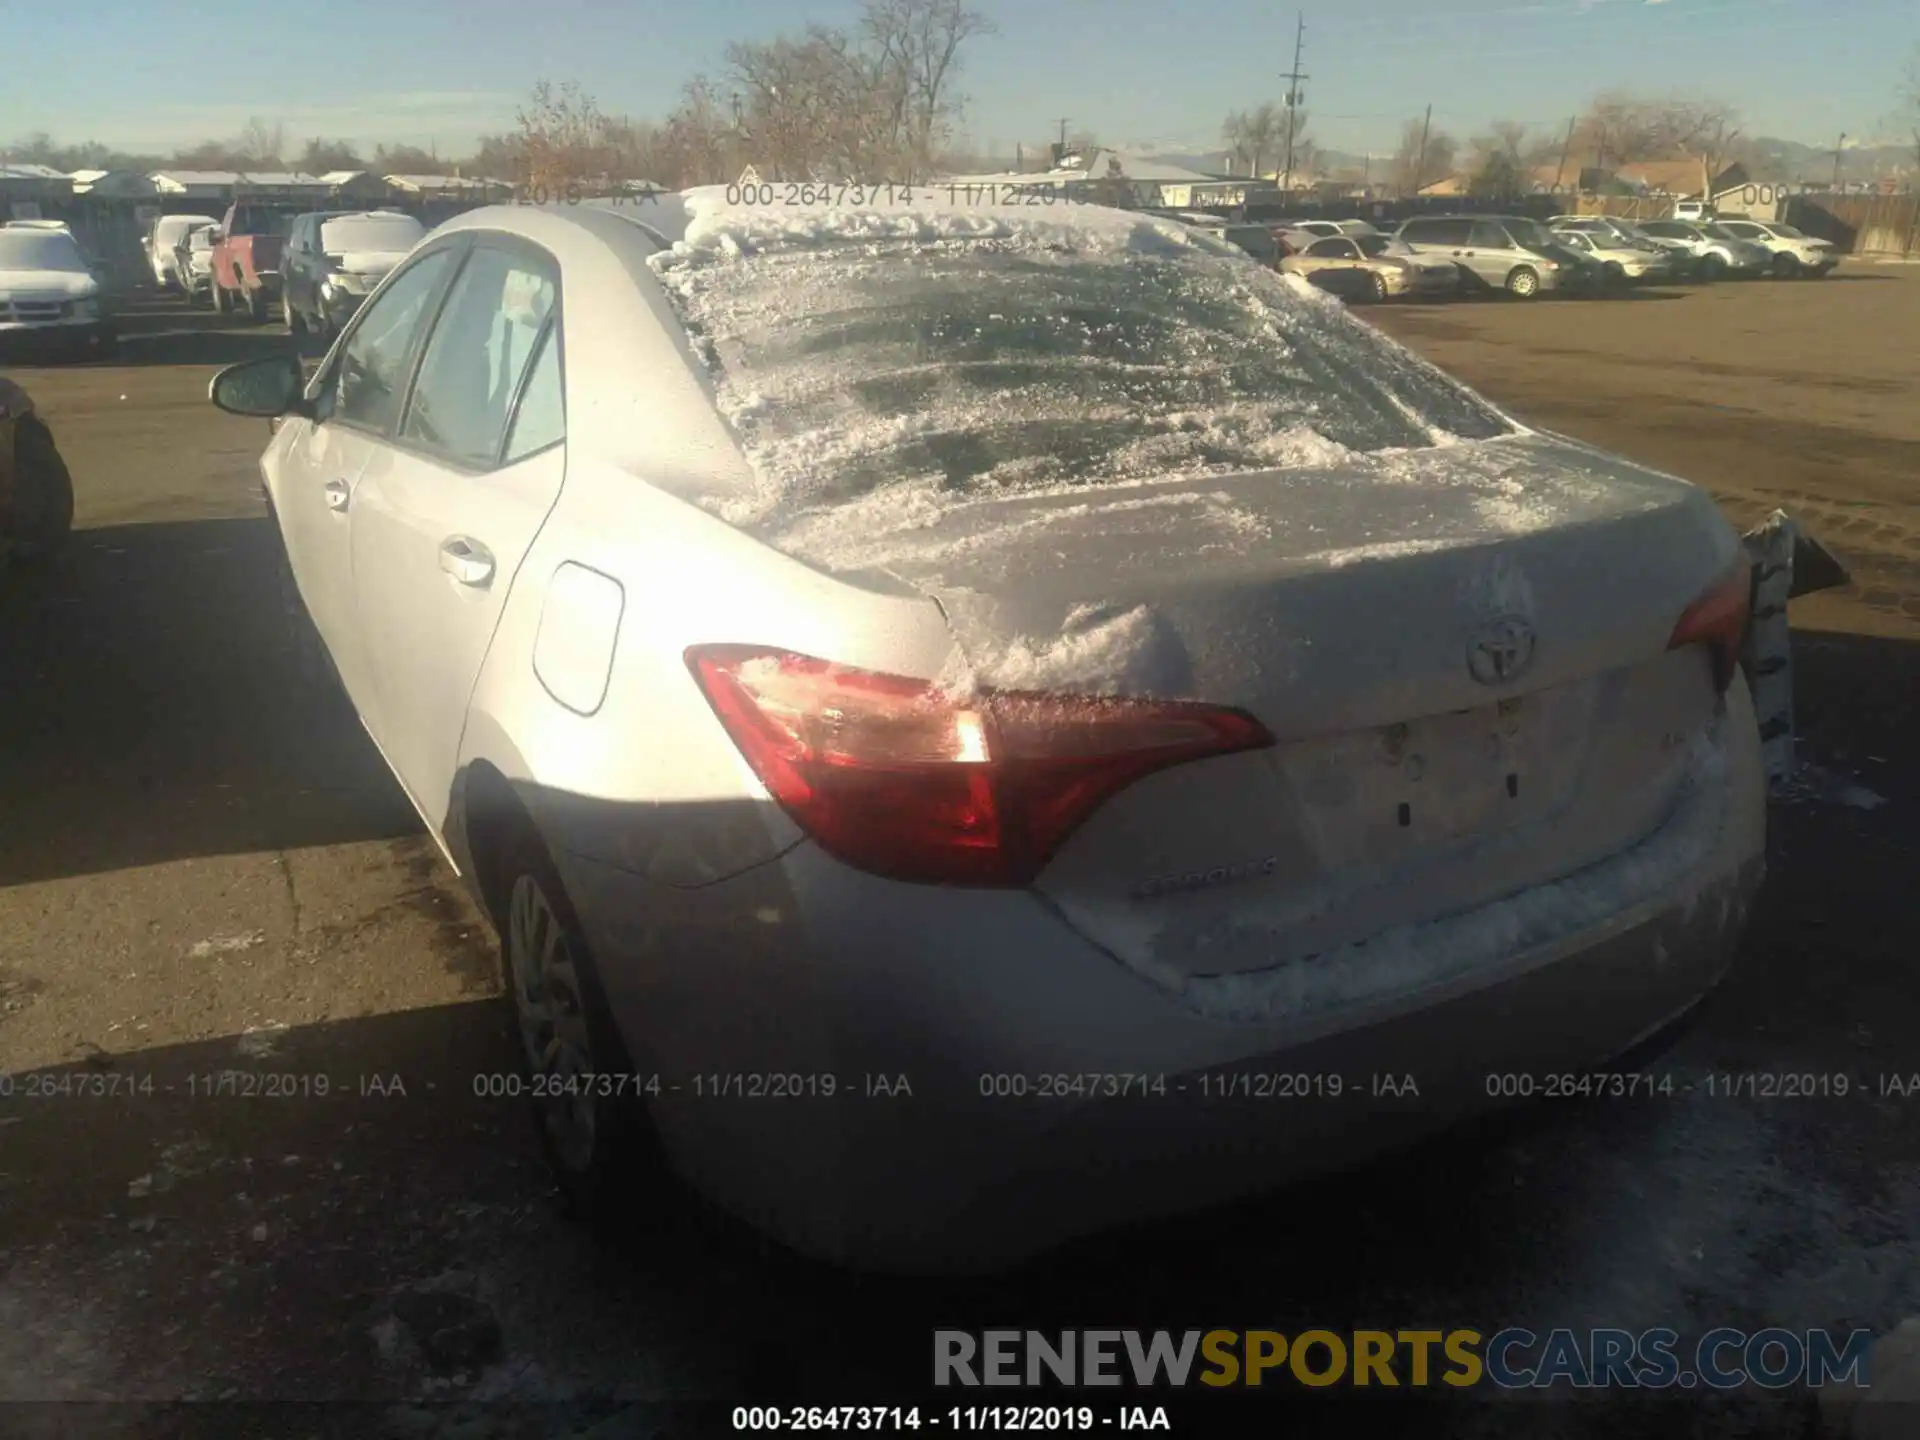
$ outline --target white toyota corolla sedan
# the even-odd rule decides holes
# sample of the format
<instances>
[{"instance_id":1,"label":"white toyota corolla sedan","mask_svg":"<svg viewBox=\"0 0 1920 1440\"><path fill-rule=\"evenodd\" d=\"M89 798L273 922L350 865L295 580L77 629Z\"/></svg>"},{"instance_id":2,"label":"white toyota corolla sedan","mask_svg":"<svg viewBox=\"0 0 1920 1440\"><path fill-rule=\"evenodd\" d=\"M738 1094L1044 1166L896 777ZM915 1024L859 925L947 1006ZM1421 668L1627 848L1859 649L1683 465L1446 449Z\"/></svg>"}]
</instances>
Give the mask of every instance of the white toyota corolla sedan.
<instances>
[{"instance_id":1,"label":"white toyota corolla sedan","mask_svg":"<svg viewBox=\"0 0 1920 1440\"><path fill-rule=\"evenodd\" d=\"M547 1149L575 1205L615 1226L638 1225L662 1161L720 1206L813 1255L901 1271L996 1265L1094 1229L1211 1204L1408 1139L1472 1109L1531 1095L1657 1089L1660 1080L1613 1069L1696 1005L1727 968L1763 867L1764 795L1753 709L1738 657L1752 592L1740 544L1703 490L1515 421L1310 289L1185 226L1087 206L1001 210L893 188L828 206L732 205L717 191L624 205L481 209L442 226L378 287L311 378L289 357L228 368L211 394L229 412L286 417L260 463L307 633L432 833L497 923Z\"/></svg>"}]
</instances>

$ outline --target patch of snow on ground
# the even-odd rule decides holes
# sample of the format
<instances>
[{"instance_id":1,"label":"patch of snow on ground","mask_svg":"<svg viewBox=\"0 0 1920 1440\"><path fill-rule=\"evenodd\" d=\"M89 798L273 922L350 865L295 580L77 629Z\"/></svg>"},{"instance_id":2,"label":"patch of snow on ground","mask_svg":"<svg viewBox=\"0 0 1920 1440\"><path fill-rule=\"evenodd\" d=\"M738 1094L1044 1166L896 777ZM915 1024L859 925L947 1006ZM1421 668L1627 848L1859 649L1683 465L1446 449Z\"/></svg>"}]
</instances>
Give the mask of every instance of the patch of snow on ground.
<instances>
[{"instance_id":1,"label":"patch of snow on ground","mask_svg":"<svg viewBox=\"0 0 1920 1440\"><path fill-rule=\"evenodd\" d=\"M1609 921L1670 892L1677 876L1689 876L1709 852L1722 831L1730 797L1728 759L1721 736L1712 733L1695 741L1682 793L1669 820L1642 844L1582 871L1460 916L1393 929L1364 942L1268 970L1188 978L1181 990L1186 1005L1204 1015L1231 1020L1301 1018L1441 986L1506 959Z\"/></svg>"}]
</instances>

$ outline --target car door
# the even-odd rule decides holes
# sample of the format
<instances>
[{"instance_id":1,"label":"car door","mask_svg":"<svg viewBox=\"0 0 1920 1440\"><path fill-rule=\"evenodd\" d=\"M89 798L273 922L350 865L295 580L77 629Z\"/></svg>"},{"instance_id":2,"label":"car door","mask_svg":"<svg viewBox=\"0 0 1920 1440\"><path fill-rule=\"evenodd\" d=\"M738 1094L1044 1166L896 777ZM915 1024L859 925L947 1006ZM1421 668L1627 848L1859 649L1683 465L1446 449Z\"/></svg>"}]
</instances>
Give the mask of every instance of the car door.
<instances>
[{"instance_id":1,"label":"car door","mask_svg":"<svg viewBox=\"0 0 1920 1440\"><path fill-rule=\"evenodd\" d=\"M1361 253L1354 242L1343 237L1319 239L1304 251L1302 267L1310 280L1318 281L1320 277L1331 275L1336 281L1350 278L1348 272L1355 271Z\"/></svg>"},{"instance_id":2,"label":"car door","mask_svg":"<svg viewBox=\"0 0 1920 1440\"><path fill-rule=\"evenodd\" d=\"M352 544L358 622L376 697L367 721L380 748L427 823L438 833L445 819L469 699L518 568L557 498L565 468L564 424L555 427L563 356L559 265L545 252L513 237L487 234L476 239L427 342L393 445L370 458L355 499Z\"/></svg>"},{"instance_id":3,"label":"car door","mask_svg":"<svg viewBox=\"0 0 1920 1440\"><path fill-rule=\"evenodd\" d=\"M1473 221L1470 226L1461 259L1483 282L1496 287L1503 286L1519 259L1513 242L1501 225L1490 221Z\"/></svg>"},{"instance_id":4,"label":"car door","mask_svg":"<svg viewBox=\"0 0 1920 1440\"><path fill-rule=\"evenodd\" d=\"M453 269L465 248L463 243L423 252L409 263L358 316L306 393L316 412L314 420L292 419L282 425L269 469L269 490L297 587L349 695L364 718L373 693L360 642L353 592L351 521L361 479L370 456L385 443L398 419L406 378Z\"/></svg>"},{"instance_id":5,"label":"car door","mask_svg":"<svg viewBox=\"0 0 1920 1440\"><path fill-rule=\"evenodd\" d=\"M308 221L306 216L293 219L283 253L281 266L282 276L283 300L290 310L304 305L304 296L301 289L301 260Z\"/></svg>"}]
</instances>

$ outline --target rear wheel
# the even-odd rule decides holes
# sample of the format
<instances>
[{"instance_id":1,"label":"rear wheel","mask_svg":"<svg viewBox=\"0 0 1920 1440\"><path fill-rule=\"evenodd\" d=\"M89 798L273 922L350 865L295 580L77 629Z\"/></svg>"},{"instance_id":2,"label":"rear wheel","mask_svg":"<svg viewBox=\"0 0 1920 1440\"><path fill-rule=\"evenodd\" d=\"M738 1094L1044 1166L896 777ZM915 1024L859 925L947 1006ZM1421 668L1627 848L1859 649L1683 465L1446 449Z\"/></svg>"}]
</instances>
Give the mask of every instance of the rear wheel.
<instances>
[{"instance_id":1,"label":"rear wheel","mask_svg":"<svg viewBox=\"0 0 1920 1440\"><path fill-rule=\"evenodd\" d=\"M1389 297L1389 289L1385 277L1376 272L1369 274L1368 298L1377 302L1385 302Z\"/></svg>"},{"instance_id":2,"label":"rear wheel","mask_svg":"<svg viewBox=\"0 0 1920 1440\"><path fill-rule=\"evenodd\" d=\"M1619 262L1607 262L1603 269L1603 281L1609 287L1624 287L1628 279L1625 269Z\"/></svg>"},{"instance_id":3,"label":"rear wheel","mask_svg":"<svg viewBox=\"0 0 1920 1440\"><path fill-rule=\"evenodd\" d=\"M302 316L293 302L289 292L283 288L282 299L283 314L287 331L290 335L297 337L304 335L307 331L307 327Z\"/></svg>"},{"instance_id":4,"label":"rear wheel","mask_svg":"<svg viewBox=\"0 0 1920 1440\"><path fill-rule=\"evenodd\" d=\"M1512 271L1507 279L1505 288L1509 294L1517 298L1526 299L1536 298L1539 292L1539 276L1531 267L1521 266Z\"/></svg>"},{"instance_id":5,"label":"rear wheel","mask_svg":"<svg viewBox=\"0 0 1920 1440\"><path fill-rule=\"evenodd\" d=\"M1777 278L1788 279L1797 277L1801 270L1800 262L1793 254L1784 252L1775 256L1771 266L1772 272Z\"/></svg>"},{"instance_id":6,"label":"rear wheel","mask_svg":"<svg viewBox=\"0 0 1920 1440\"><path fill-rule=\"evenodd\" d=\"M647 1213L635 1200L667 1183L640 1095L585 1083L585 1076L632 1075L633 1067L616 1030L578 919L543 843L522 815L496 821L505 827L489 890L496 908L513 1027L534 1102L534 1118L544 1152L570 1211L597 1227L610 1221L624 1228Z\"/></svg>"},{"instance_id":7,"label":"rear wheel","mask_svg":"<svg viewBox=\"0 0 1920 1440\"><path fill-rule=\"evenodd\" d=\"M242 301L248 319L255 324L265 323L267 317L267 305L264 292L260 287L245 291Z\"/></svg>"},{"instance_id":8,"label":"rear wheel","mask_svg":"<svg viewBox=\"0 0 1920 1440\"><path fill-rule=\"evenodd\" d=\"M210 285L210 303L216 315L225 316L231 312L231 305L227 292L215 276Z\"/></svg>"},{"instance_id":9,"label":"rear wheel","mask_svg":"<svg viewBox=\"0 0 1920 1440\"><path fill-rule=\"evenodd\" d=\"M14 430L15 491L13 515L12 555L25 562L50 557L63 546L71 532L74 508L74 492L71 476L47 427L31 414L17 421Z\"/></svg>"},{"instance_id":10,"label":"rear wheel","mask_svg":"<svg viewBox=\"0 0 1920 1440\"><path fill-rule=\"evenodd\" d=\"M1708 254L1700 260L1700 271L1702 278L1708 281L1716 281L1724 277L1727 267L1725 260L1717 254Z\"/></svg>"}]
</instances>

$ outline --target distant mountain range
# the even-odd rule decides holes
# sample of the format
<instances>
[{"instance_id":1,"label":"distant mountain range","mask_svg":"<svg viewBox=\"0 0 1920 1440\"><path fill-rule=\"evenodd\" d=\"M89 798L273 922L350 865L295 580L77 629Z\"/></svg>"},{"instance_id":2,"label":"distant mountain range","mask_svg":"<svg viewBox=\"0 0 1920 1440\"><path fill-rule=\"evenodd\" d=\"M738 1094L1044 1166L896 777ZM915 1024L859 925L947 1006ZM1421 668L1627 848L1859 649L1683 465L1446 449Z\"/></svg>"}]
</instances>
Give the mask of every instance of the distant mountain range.
<instances>
[{"instance_id":1,"label":"distant mountain range","mask_svg":"<svg viewBox=\"0 0 1920 1440\"><path fill-rule=\"evenodd\" d=\"M1744 143L1741 155L1756 178L1796 181L1830 179L1833 170L1834 149L1773 137L1758 137ZM1914 144L1881 140L1860 141L1849 139L1842 152L1842 173L1859 179L1913 166L1915 159ZM1382 175L1392 156L1376 152L1371 158L1355 152L1324 150L1316 153L1317 168L1324 171L1369 169ZM1142 151L1143 158L1208 173L1223 171L1226 152Z\"/></svg>"}]
</instances>

